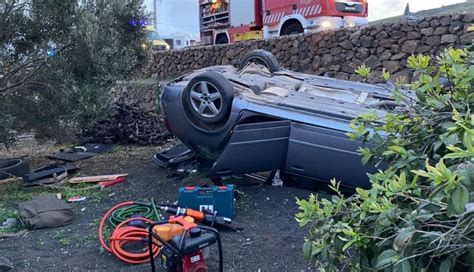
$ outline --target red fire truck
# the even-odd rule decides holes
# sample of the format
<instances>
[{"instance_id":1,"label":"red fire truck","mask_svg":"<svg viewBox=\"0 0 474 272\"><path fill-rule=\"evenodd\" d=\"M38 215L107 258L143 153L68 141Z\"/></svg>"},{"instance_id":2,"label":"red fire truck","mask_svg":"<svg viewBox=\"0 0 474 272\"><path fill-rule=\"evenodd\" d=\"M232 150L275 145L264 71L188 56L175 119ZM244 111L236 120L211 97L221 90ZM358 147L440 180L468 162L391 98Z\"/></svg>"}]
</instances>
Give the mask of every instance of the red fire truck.
<instances>
[{"instance_id":1,"label":"red fire truck","mask_svg":"<svg viewBox=\"0 0 474 272\"><path fill-rule=\"evenodd\" d=\"M318 30L345 27L355 27L367 23L368 9L367 0L199 0L200 23L201 33L201 41L206 44L223 44L246 40L266 38Z\"/></svg>"}]
</instances>

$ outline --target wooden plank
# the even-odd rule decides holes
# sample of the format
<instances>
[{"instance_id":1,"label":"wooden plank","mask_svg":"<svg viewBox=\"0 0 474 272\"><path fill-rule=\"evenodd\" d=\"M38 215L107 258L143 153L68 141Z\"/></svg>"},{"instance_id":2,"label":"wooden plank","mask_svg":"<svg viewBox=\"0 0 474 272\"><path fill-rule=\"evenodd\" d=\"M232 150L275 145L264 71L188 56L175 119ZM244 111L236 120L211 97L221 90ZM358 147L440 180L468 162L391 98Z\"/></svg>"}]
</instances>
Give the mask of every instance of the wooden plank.
<instances>
[{"instance_id":1,"label":"wooden plank","mask_svg":"<svg viewBox=\"0 0 474 272\"><path fill-rule=\"evenodd\" d=\"M69 183L73 184L84 183L93 183L105 181L114 180L121 177L125 177L129 175L127 174L116 174L114 175L104 175L96 176L78 177L69 179Z\"/></svg>"},{"instance_id":2,"label":"wooden plank","mask_svg":"<svg viewBox=\"0 0 474 272\"><path fill-rule=\"evenodd\" d=\"M11 177L13 178L9 178L1 180L0 181L0 185L4 185L9 184L18 183L22 182L23 179L20 177Z\"/></svg>"}]
</instances>

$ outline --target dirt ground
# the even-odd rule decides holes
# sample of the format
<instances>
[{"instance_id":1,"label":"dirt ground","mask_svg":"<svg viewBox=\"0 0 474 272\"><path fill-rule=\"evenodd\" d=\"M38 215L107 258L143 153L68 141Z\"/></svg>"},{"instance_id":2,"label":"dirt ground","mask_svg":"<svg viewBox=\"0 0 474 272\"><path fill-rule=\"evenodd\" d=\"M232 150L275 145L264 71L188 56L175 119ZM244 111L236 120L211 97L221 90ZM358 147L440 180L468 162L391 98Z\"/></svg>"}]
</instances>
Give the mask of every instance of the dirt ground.
<instances>
[{"instance_id":1,"label":"dirt ground","mask_svg":"<svg viewBox=\"0 0 474 272\"><path fill-rule=\"evenodd\" d=\"M177 201L179 187L185 185L196 185L211 184L208 180L195 176L184 181L167 178L169 171L158 167L150 158L159 149L148 147L123 147L118 147L111 153L99 156L76 163L82 168L77 175L93 175L98 174L129 173L128 182L95 192L84 192L89 197L86 201L74 204L74 223L60 228L30 231L19 237L0 240L0 255L10 260L15 266L14 271L150 271L149 265L126 265L102 250L97 238L97 229L100 218L112 206L123 201L154 198L158 202ZM246 229L240 232L222 231L225 271L312 271L311 267L302 259L301 247L308 230L299 228L294 216L297 209L294 199L308 197L310 191L290 187L250 186L245 182L240 181L235 183L241 193L236 203L236 223ZM0 187L1 204L4 208L15 209L17 202L43 192L57 193L54 189L27 189L14 185ZM37 153L27 159L33 168L50 163L45 157ZM212 255L208 261L211 271L217 271L217 257ZM62 197L74 195L75 191L65 190ZM22 155L21 152L14 155Z\"/></svg>"}]
</instances>

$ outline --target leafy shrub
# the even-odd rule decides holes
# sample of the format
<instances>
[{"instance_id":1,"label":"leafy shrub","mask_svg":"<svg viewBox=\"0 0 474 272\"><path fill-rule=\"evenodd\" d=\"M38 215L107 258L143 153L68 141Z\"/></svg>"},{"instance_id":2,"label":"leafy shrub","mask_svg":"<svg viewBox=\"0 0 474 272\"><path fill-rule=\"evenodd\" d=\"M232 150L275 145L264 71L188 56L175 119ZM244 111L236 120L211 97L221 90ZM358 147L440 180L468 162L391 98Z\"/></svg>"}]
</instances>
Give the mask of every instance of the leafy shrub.
<instances>
[{"instance_id":1,"label":"leafy shrub","mask_svg":"<svg viewBox=\"0 0 474 272\"><path fill-rule=\"evenodd\" d=\"M371 189L366 190L358 188L355 195L347 197L340 192L339 183L333 180L330 187L336 194L330 199L320 199L315 195L306 200L297 200L300 210L296 217L301 226L310 225L309 236L303 246L304 256L324 270L334 271L347 269L352 270L419 271L461 271L467 267L474 267L474 167L473 161L474 156L474 116L471 111L474 106L474 64L474 55L466 50L448 49L434 60L427 56L411 56L408 60L408 66L413 69L418 80L409 87L416 93L412 96L403 94L399 91L394 92L394 97L405 105L381 118L370 112L355 119L351 124L353 131L349 134L351 138L376 144L374 148L360 147L361 160L366 163L387 164L387 168L370 176Z\"/></svg>"}]
</instances>

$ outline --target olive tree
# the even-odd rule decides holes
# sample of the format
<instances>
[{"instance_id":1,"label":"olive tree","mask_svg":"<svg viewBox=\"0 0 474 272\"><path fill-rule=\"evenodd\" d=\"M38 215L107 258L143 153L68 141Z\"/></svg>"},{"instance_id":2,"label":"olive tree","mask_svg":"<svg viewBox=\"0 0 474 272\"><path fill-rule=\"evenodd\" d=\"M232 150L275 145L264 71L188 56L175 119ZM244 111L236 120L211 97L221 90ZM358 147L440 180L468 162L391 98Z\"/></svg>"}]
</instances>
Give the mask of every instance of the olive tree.
<instances>
[{"instance_id":1,"label":"olive tree","mask_svg":"<svg viewBox=\"0 0 474 272\"><path fill-rule=\"evenodd\" d=\"M145 22L147 18L141 0L122 1L118 0L33 0L28 2L13 0L4 3L0 10L0 112L0 143L12 143L16 134L26 131L33 131L38 138L69 139L79 128L89 125L102 117L109 108L109 98L108 91L112 82L118 79L126 79L135 75L141 68L145 60L145 52L142 45L146 40L146 34L142 25L133 22Z\"/></svg>"}]
</instances>

